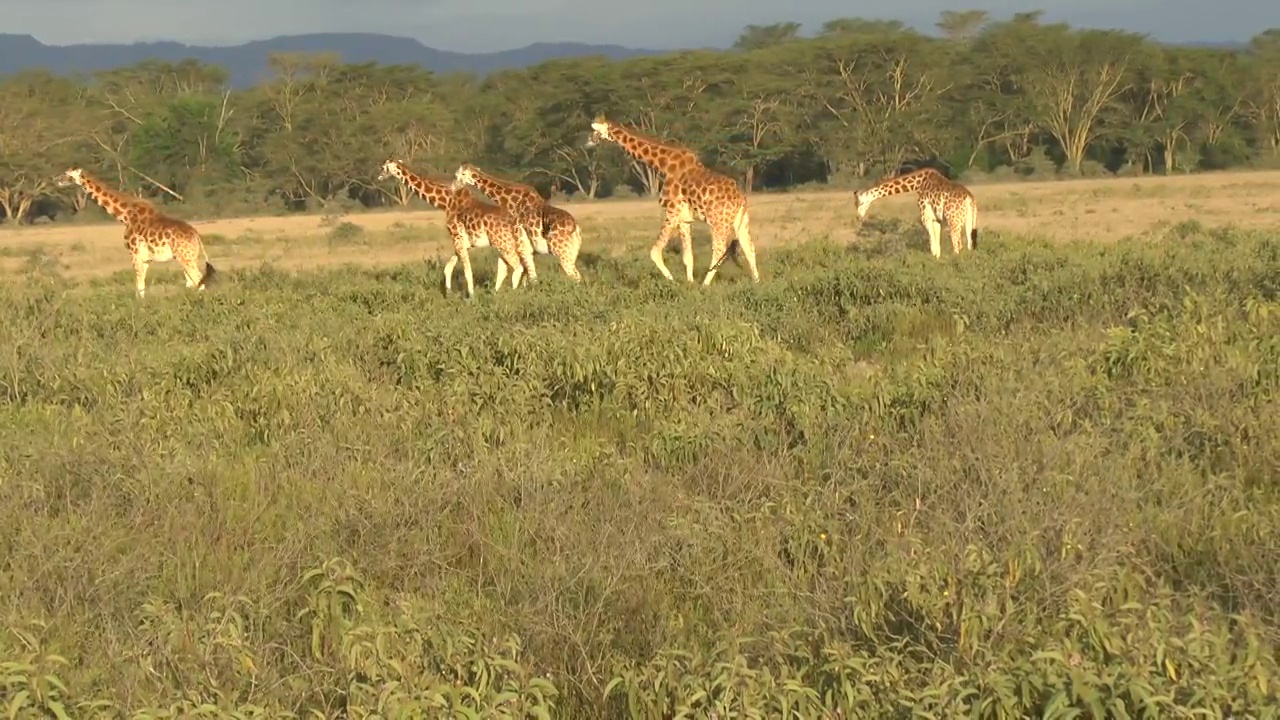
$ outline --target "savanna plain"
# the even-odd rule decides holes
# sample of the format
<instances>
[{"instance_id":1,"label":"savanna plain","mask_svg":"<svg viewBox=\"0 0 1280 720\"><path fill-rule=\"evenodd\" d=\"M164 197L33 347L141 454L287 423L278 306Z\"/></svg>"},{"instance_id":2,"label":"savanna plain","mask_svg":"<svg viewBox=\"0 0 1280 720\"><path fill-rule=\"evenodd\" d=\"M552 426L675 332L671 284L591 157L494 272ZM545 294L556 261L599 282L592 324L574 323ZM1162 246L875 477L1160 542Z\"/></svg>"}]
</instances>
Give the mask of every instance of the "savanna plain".
<instances>
[{"instance_id":1,"label":"savanna plain","mask_svg":"<svg viewBox=\"0 0 1280 720\"><path fill-rule=\"evenodd\" d=\"M105 221L0 229L0 686L13 717L252 718L497 717L613 718L732 717L1277 717L1280 569L1280 172L974 185L982 234L977 252L932 259L911 197L882 200L859 225L850 192L755 194L750 201L763 281L756 286L730 261L709 288L664 282L646 256L661 219L656 200L565 202L583 226L582 285L573 285L542 255L539 285L492 293L495 252L475 250L477 300L443 296L444 216L415 201L408 211L194 221L220 274L207 294L188 292L175 265L153 267L147 299L136 301L120 226ZM696 277L705 272L710 241L695 224ZM666 262L682 276L674 244Z\"/></svg>"}]
</instances>

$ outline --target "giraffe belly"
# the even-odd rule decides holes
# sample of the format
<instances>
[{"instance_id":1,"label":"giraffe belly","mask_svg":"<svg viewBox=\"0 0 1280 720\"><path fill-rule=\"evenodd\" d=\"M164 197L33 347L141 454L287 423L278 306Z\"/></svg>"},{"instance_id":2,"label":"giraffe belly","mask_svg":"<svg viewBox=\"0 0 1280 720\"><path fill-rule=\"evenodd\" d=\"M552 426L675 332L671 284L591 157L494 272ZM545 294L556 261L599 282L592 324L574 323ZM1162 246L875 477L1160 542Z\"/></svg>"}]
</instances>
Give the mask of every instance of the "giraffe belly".
<instances>
[{"instance_id":1,"label":"giraffe belly","mask_svg":"<svg viewBox=\"0 0 1280 720\"><path fill-rule=\"evenodd\" d=\"M174 256L171 248L167 246L154 246L144 242L139 243L135 251L135 256L138 261L143 263L158 262L165 262L173 260Z\"/></svg>"},{"instance_id":2,"label":"giraffe belly","mask_svg":"<svg viewBox=\"0 0 1280 720\"><path fill-rule=\"evenodd\" d=\"M477 232L470 233L468 239L471 246L475 248L489 247L491 244L488 232L485 230L481 230Z\"/></svg>"}]
</instances>

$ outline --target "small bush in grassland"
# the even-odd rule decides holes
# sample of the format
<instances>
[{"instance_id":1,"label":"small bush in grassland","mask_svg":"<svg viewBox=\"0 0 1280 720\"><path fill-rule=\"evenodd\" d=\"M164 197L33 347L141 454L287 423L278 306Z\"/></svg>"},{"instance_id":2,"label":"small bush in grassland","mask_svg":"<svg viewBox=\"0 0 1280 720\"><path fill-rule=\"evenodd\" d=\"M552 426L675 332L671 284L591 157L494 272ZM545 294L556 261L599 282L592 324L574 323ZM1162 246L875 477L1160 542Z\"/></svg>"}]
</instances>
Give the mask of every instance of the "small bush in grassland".
<instances>
[{"instance_id":1,"label":"small bush in grassland","mask_svg":"<svg viewBox=\"0 0 1280 720\"><path fill-rule=\"evenodd\" d=\"M938 260L902 248L883 227L875 244L813 245L761 255L767 282L752 286L730 262L711 289L661 282L645 256L603 259L580 287L552 273L536 288L463 302L441 297L436 266L287 274L267 269L232 274L217 292L133 303L127 282L81 287L50 277L0 291L0 498L11 519L0 526L2 703L21 712L144 717L431 717L455 711L490 717L812 717L981 716L1266 715L1276 704L1280 507L1274 482L1280 373L1280 242L1262 235L1186 229L1177 242L1063 246L995 237L977 253ZM482 262L476 279L487 292L493 268Z\"/></svg>"}]
</instances>

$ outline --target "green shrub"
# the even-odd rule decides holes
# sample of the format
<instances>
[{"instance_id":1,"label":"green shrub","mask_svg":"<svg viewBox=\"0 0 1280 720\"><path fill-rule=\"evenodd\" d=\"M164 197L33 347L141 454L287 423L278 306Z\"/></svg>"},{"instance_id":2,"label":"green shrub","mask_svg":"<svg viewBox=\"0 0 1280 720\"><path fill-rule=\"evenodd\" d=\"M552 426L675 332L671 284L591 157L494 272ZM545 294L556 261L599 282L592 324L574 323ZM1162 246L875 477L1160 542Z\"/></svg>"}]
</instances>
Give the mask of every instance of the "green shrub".
<instances>
[{"instance_id":1,"label":"green shrub","mask_svg":"<svg viewBox=\"0 0 1280 720\"><path fill-rule=\"evenodd\" d=\"M1280 513L1274 459L1280 456L1280 243L1265 235L1187 226L1161 242L1068 245L994 236L976 253L934 260L901 236L919 228L873 227L875 241L761 252L765 282L754 286L730 263L710 288L662 281L644 255L601 260L578 286L549 269L537 287L492 294L492 262L477 262L478 301L442 296L438 264L307 272L228 271L217 289L199 295L176 288L136 302L127 273L84 286L47 274L0 287L0 552L1 704L16 716L97 717L813 717L818 710L847 717L1273 717L1276 707Z\"/></svg>"}]
</instances>

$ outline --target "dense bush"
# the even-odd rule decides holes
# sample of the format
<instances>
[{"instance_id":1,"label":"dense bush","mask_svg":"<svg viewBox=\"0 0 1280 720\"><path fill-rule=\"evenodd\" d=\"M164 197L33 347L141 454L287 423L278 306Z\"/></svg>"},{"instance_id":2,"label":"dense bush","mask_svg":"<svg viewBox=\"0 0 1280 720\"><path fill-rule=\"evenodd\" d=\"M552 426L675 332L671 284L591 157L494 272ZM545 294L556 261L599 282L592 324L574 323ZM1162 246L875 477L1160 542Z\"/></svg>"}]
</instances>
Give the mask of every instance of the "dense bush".
<instances>
[{"instance_id":1,"label":"dense bush","mask_svg":"<svg viewBox=\"0 0 1280 720\"><path fill-rule=\"evenodd\" d=\"M306 273L232 272L202 297L161 279L145 302L134 301L128 272L85 287L36 273L0 288L0 553L1 701L15 716L344 717L444 716L527 717L814 717L819 707L843 717L1046 717L1267 716L1277 708L1280 536L1276 459L1280 456L1280 243L1270 237L1194 229L1161 242L1066 246L993 236L980 252L936 261L886 233L850 249L820 243L770 254L758 287L730 265L711 289L661 282L646 257L594 261L587 284L575 287L553 272L536 288L492 296L483 262L477 302L441 297L438 265Z\"/></svg>"}]
</instances>

